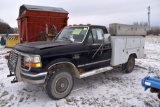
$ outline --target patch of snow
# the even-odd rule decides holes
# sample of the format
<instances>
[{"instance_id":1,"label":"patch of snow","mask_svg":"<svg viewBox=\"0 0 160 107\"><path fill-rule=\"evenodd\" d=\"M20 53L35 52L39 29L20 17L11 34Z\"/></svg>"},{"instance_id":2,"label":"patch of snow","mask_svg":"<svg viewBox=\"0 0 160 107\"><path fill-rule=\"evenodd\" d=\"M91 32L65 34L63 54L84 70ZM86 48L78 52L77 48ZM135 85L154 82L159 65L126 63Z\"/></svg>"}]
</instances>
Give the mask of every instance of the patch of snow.
<instances>
[{"instance_id":1,"label":"patch of snow","mask_svg":"<svg viewBox=\"0 0 160 107\"><path fill-rule=\"evenodd\" d=\"M7 78L9 71L7 65L7 61L4 57L6 53L9 49L2 47L0 47L0 107L9 107L7 106L16 107L36 107L34 106L41 107L97 107L159 107L159 101L156 94L152 94L149 90L145 91L141 85L141 80L146 76L160 76L160 38L152 38L147 37L146 40L145 51L146 57L143 59L137 59L135 68L133 72L128 74L124 73L118 69L114 69L114 70L103 73L82 79L75 79L75 84L73 90L69 96L60 100L56 101L49 98L45 93L42 85L34 85L26 83L19 83L11 84L10 81L13 80L13 77Z\"/></svg>"}]
</instances>

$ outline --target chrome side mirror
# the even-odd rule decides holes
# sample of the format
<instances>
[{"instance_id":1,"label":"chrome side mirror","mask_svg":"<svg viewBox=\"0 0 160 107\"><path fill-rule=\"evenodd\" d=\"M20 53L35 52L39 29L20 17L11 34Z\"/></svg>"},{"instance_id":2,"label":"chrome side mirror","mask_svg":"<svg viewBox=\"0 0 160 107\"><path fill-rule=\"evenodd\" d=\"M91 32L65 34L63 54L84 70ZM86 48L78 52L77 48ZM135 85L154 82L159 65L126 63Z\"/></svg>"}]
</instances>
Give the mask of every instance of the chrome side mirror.
<instances>
[{"instance_id":1,"label":"chrome side mirror","mask_svg":"<svg viewBox=\"0 0 160 107\"><path fill-rule=\"evenodd\" d=\"M104 44L110 43L110 34L104 34L103 41Z\"/></svg>"}]
</instances>

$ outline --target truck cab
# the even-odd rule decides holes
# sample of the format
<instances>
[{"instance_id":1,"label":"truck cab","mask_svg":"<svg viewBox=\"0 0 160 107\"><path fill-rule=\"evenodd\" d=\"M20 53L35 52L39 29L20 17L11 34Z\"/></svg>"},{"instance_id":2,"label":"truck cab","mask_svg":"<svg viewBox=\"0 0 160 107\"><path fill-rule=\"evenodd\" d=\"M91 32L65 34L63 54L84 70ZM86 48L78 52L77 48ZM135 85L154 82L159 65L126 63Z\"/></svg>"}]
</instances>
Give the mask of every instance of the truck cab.
<instances>
[{"instance_id":1,"label":"truck cab","mask_svg":"<svg viewBox=\"0 0 160 107\"><path fill-rule=\"evenodd\" d=\"M112 65L116 66L120 64L122 65L124 70L129 73L133 70L135 62L135 58L139 58L139 52L137 52L137 48L133 49L127 48L131 50L126 55L126 49L123 49L126 57L122 62L116 63L118 59L114 56L118 54L112 53L112 45L114 48L114 53L117 45L115 45L116 41L115 37L109 36L108 32L105 26L91 25L83 25L79 26L69 26L64 28L61 32L57 34L56 38L52 41L48 41L34 42L20 44L16 45L11 53L9 58L8 65L10 72L10 76L16 76L12 82L12 83L17 82L28 82L34 84L43 84L46 92L50 98L57 100L68 96L72 89L74 84L74 79L72 77L83 78L103 72L108 71L113 69ZM138 49L142 49L141 45ZM140 35L140 42L142 37ZM129 37L131 39L135 39L130 37ZM125 37L120 37L123 38Z\"/></svg>"}]
</instances>

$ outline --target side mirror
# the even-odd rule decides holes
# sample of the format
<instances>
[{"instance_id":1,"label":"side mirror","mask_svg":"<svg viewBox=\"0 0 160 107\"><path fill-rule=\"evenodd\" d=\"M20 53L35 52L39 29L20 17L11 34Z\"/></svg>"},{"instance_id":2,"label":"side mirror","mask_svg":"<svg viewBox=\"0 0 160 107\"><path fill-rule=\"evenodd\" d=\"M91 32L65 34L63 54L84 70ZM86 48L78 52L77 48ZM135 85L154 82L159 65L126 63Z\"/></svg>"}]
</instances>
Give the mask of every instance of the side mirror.
<instances>
[{"instance_id":1,"label":"side mirror","mask_svg":"<svg viewBox=\"0 0 160 107\"><path fill-rule=\"evenodd\" d=\"M110 42L110 34L104 34L103 41L104 44L106 44Z\"/></svg>"}]
</instances>

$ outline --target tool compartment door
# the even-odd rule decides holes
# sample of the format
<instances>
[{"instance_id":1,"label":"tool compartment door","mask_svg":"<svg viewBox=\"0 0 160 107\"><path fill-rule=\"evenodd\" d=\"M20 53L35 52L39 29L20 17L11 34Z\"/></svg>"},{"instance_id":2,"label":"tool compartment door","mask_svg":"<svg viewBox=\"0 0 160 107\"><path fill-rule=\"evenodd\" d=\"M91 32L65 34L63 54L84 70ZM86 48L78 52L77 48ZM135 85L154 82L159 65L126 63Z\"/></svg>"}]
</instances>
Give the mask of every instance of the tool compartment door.
<instances>
[{"instance_id":1,"label":"tool compartment door","mask_svg":"<svg viewBox=\"0 0 160 107\"><path fill-rule=\"evenodd\" d=\"M131 54L136 54L137 56L137 58L143 58L144 54L144 37L142 36L111 36L111 40L112 52L111 63L109 63L113 66L117 66L117 65L126 63L128 59Z\"/></svg>"},{"instance_id":2,"label":"tool compartment door","mask_svg":"<svg viewBox=\"0 0 160 107\"><path fill-rule=\"evenodd\" d=\"M140 48L141 44L141 39L139 38L127 38L126 41L126 49Z\"/></svg>"}]
</instances>

